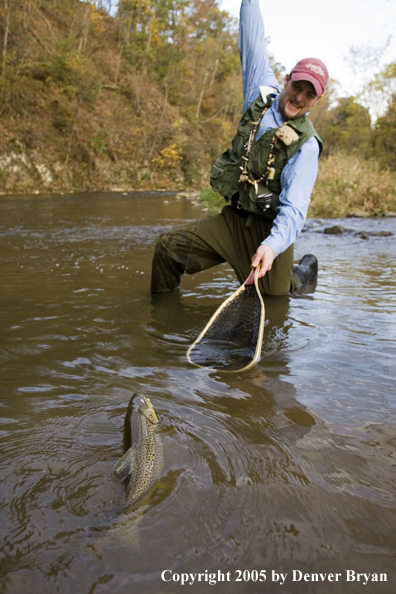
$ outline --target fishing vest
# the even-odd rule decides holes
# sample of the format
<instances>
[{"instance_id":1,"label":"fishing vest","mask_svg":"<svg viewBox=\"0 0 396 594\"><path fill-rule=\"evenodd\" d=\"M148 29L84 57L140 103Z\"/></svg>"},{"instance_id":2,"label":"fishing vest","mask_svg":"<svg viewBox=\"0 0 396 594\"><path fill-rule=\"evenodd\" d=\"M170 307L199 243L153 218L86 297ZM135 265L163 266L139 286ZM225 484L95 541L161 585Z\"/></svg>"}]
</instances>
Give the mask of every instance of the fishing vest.
<instances>
[{"instance_id":1,"label":"fishing vest","mask_svg":"<svg viewBox=\"0 0 396 594\"><path fill-rule=\"evenodd\" d=\"M242 117L237 129L237 133L232 142L232 147L222 154L215 162L210 173L210 183L212 188L223 196L227 202L232 200L233 207L239 209L241 214L247 213L256 217L265 217L273 220L276 216L276 208L280 205L279 196L282 188L280 180L282 171L289 159L295 155L302 145L313 136L317 139L321 153L323 144L312 123L305 115L288 121L279 128L268 129L257 141L255 139L262 117L271 106L274 98L270 95L258 97L248 108Z\"/></svg>"}]
</instances>

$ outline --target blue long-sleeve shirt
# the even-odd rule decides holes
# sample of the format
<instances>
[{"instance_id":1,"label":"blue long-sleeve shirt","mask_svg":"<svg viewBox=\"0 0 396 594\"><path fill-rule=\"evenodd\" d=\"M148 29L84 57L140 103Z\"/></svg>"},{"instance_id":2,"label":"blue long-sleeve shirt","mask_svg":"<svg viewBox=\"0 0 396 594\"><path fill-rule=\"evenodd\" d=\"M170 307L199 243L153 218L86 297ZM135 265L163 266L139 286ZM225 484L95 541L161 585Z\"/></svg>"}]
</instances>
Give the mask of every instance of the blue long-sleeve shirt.
<instances>
[{"instance_id":1,"label":"blue long-sleeve shirt","mask_svg":"<svg viewBox=\"0 0 396 594\"><path fill-rule=\"evenodd\" d=\"M282 189L279 198L280 202L270 235L262 243L271 247L276 256L283 252L293 243L304 224L307 214L312 190L317 176L318 166L319 146L317 140L312 136L287 163L281 174L281 185ZM258 0L242 0L239 27L239 38L238 42L242 68L244 99L244 111L260 94L260 86L272 86L277 94L281 91L274 73L270 65L266 48L264 24ZM270 128L277 128L287 121L279 111L279 97L276 97L271 107L265 114L261 122L256 139Z\"/></svg>"}]
</instances>

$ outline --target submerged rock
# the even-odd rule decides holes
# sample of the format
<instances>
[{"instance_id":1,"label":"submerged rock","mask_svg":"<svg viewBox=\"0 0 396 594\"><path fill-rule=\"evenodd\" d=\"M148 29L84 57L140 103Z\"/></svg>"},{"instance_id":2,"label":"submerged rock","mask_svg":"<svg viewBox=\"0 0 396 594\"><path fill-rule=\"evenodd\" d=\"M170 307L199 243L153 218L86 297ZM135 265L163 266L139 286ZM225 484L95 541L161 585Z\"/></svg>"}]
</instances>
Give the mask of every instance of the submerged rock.
<instances>
[{"instance_id":1,"label":"submerged rock","mask_svg":"<svg viewBox=\"0 0 396 594\"><path fill-rule=\"evenodd\" d=\"M344 231L344 227L341 225L336 225L334 226L325 228L324 231L325 234L338 235L343 233Z\"/></svg>"},{"instance_id":2,"label":"submerged rock","mask_svg":"<svg viewBox=\"0 0 396 594\"><path fill-rule=\"evenodd\" d=\"M392 236L393 234L391 231L387 230L381 230L381 231L374 232L376 231L363 231L360 233L364 233L369 236L378 237L385 237Z\"/></svg>"}]
</instances>

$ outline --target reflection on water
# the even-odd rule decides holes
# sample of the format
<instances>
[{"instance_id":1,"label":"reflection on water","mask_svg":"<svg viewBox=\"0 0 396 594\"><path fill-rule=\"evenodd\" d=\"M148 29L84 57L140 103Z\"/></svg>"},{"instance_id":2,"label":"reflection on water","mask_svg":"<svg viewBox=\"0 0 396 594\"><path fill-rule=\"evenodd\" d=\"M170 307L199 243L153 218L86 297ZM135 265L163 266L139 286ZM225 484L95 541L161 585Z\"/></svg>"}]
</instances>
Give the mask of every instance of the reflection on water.
<instances>
[{"instance_id":1,"label":"reflection on water","mask_svg":"<svg viewBox=\"0 0 396 594\"><path fill-rule=\"evenodd\" d=\"M362 582L346 582L345 571L388 573L388 583L367 583L364 592L393 593L395 574L395 380L396 296L394 236L361 240L358 234L330 237L321 233L325 224L313 221L296 243L296 258L310 251L319 257L320 274L315 292L265 300L266 319L262 361L247 373L223 374L189 366L184 353L216 309L238 286L230 267L223 266L183 279L180 291L154 300L148 293L153 241L161 229L201 215L187 202L162 194L108 195L0 199L0 305L1 409L0 418L1 517L0 590L6 593L131 593L179 592L181 583L161 581L162 570L177 572L231 571L232 583L217 583L216 592L276 591L281 586L271 582L271 570L288 573L282 592L329 592L333 585L292 580L292 571L342 573L336 592L362 592ZM140 391L150 398L160 419L165 462L162 479L138 523L138 540L134 526L113 527L122 490L111 469L122 452L122 426L131 393ZM357 230L396 230L395 219L349 221ZM235 581L237 570L268 570L266 585Z\"/></svg>"}]
</instances>

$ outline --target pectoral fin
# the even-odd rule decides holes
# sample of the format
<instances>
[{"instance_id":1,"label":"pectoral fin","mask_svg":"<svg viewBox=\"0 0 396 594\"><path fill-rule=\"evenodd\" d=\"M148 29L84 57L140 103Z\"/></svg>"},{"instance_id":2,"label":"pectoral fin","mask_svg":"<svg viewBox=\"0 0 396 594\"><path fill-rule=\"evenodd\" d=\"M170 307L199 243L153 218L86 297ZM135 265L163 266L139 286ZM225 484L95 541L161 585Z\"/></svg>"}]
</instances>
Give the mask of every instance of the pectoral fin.
<instances>
[{"instance_id":1,"label":"pectoral fin","mask_svg":"<svg viewBox=\"0 0 396 594\"><path fill-rule=\"evenodd\" d=\"M126 480L127 477L131 474L133 470L133 466L134 452L133 448L131 446L124 454L115 464L113 468L116 475L122 482Z\"/></svg>"}]
</instances>

